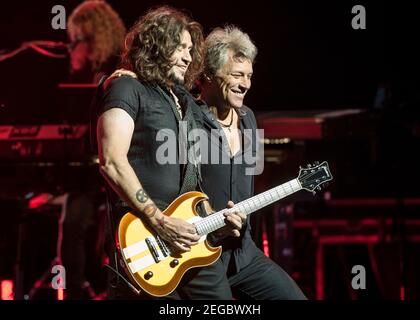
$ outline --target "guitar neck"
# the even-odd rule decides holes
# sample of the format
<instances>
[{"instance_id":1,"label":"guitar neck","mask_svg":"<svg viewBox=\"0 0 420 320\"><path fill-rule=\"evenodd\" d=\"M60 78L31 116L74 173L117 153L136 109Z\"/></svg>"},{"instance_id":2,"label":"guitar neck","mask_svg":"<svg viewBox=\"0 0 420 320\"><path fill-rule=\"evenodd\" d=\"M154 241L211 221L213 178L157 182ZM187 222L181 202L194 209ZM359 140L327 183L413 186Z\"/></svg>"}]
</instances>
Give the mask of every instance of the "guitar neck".
<instances>
[{"instance_id":1,"label":"guitar neck","mask_svg":"<svg viewBox=\"0 0 420 320\"><path fill-rule=\"evenodd\" d=\"M298 191L302 189L302 186L297 178L278 186L238 203L232 208L222 210L210 215L196 223L195 224L198 234L204 236L225 226L225 219L224 212L240 211L248 215L269 205Z\"/></svg>"}]
</instances>

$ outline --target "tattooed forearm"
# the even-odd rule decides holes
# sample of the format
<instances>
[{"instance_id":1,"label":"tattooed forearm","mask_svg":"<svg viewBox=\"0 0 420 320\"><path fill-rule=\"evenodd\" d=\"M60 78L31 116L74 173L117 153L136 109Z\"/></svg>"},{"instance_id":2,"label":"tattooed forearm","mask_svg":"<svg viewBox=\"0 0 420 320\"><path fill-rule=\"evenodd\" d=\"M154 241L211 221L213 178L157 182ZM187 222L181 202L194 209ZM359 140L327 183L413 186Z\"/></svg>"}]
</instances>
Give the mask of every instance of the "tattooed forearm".
<instances>
[{"instance_id":1,"label":"tattooed forearm","mask_svg":"<svg viewBox=\"0 0 420 320\"><path fill-rule=\"evenodd\" d=\"M147 217L152 218L155 216L157 209L157 207L153 204L148 204L143 210L143 211L146 215Z\"/></svg>"},{"instance_id":2,"label":"tattooed forearm","mask_svg":"<svg viewBox=\"0 0 420 320\"><path fill-rule=\"evenodd\" d=\"M139 189L136 193L136 199L141 203L145 203L149 198L145 191L143 189Z\"/></svg>"}]
</instances>

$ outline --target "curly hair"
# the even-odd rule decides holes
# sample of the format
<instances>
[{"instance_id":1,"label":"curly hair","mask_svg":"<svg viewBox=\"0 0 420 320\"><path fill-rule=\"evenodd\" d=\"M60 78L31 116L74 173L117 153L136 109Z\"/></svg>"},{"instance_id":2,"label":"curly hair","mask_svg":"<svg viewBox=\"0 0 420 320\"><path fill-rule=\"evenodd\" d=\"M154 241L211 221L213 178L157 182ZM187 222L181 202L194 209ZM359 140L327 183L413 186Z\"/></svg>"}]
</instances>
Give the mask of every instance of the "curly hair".
<instances>
[{"instance_id":1,"label":"curly hair","mask_svg":"<svg viewBox=\"0 0 420 320\"><path fill-rule=\"evenodd\" d=\"M101 70L110 58L114 58L119 56L122 50L126 30L123 22L119 16L110 5L103 1L95 0L87 0L74 9L68 20L68 26L69 32L79 26L82 33L80 36L89 44L92 55L92 71L96 72Z\"/></svg>"},{"instance_id":2,"label":"curly hair","mask_svg":"<svg viewBox=\"0 0 420 320\"><path fill-rule=\"evenodd\" d=\"M181 42L181 34L185 30L190 33L193 45L191 52L192 61L187 70L184 81L187 88L191 88L197 78L202 71L204 51L204 39L201 25L186 14L168 6L161 6L149 11L136 22L127 35L125 41L125 47L122 57L122 66L136 73L139 78L147 82L162 84L166 85L167 74L172 65L171 57Z\"/></svg>"}]
</instances>

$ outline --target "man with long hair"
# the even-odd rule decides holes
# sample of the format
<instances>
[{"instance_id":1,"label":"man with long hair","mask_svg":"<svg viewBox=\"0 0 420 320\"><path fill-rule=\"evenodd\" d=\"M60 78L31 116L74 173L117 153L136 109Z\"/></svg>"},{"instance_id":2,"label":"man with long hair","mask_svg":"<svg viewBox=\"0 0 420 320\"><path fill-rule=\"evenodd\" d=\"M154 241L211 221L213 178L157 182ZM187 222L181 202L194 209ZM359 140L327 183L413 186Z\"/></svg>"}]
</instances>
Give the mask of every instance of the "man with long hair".
<instances>
[{"instance_id":1,"label":"man with long hair","mask_svg":"<svg viewBox=\"0 0 420 320\"><path fill-rule=\"evenodd\" d=\"M70 69L72 82L80 82L97 83L102 75L111 73L117 66L123 46L126 30L123 22L119 15L109 4L104 1L96 0L88 0L83 2L73 10L68 19L67 30L71 42L70 49Z\"/></svg>"},{"instance_id":2,"label":"man with long hair","mask_svg":"<svg viewBox=\"0 0 420 320\"><path fill-rule=\"evenodd\" d=\"M106 281L101 268L106 256L103 248L105 235L104 228L105 220L99 209L103 203L104 194L100 185L83 180L88 177L83 176L76 190L70 190L66 204L66 214L63 224L62 262L67 272L67 282L66 299L76 299L95 298L95 291L103 286ZM87 0L78 5L69 16L67 23L67 32L71 43L69 48L70 62L70 82L96 84L104 74L108 74L117 67L124 42L126 30L121 18L115 10L105 1ZM88 103L85 107L86 114L90 113Z\"/></svg>"},{"instance_id":3,"label":"man with long hair","mask_svg":"<svg viewBox=\"0 0 420 320\"><path fill-rule=\"evenodd\" d=\"M174 132L177 137L180 130L179 125L181 120L187 123L188 135L197 125L193 107L182 102L191 97L184 87L190 88L201 72L204 53L202 27L187 15L171 7L163 6L149 11L132 27L126 38L122 64L124 68L133 72L137 77L122 76L108 79L104 85L104 93L97 125L98 146L101 172L111 188L110 195L114 225L127 211L134 211L147 221L160 237L181 252L189 251L191 246L196 245L200 237L193 225L180 219L163 215L162 211L180 194L197 189L200 174L196 162L189 159L185 165L180 164L177 151L175 163L161 162L156 153L163 143L156 135L162 130ZM221 264L217 262L209 267L197 268L187 272L178 288L169 298L198 299L228 299L232 296L226 295L228 285L223 276L224 272ZM238 213L227 215L228 226L227 233L241 228L244 217ZM111 293L110 298L126 298L130 296L122 283ZM172 143L178 151L178 138Z\"/></svg>"}]
</instances>

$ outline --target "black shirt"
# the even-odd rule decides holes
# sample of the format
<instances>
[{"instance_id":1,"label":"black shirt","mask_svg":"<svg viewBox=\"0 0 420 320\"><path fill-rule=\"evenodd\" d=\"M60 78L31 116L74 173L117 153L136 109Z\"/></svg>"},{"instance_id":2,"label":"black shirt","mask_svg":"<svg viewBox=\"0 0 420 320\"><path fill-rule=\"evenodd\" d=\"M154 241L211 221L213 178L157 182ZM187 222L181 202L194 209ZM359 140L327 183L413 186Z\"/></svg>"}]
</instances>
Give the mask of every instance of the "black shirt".
<instances>
[{"instance_id":1,"label":"black shirt","mask_svg":"<svg viewBox=\"0 0 420 320\"><path fill-rule=\"evenodd\" d=\"M202 190L209 196L209 201L214 210L218 211L226 207L228 201L232 200L235 204L239 202L247 199L253 195L254 176L246 172L255 167L256 163L249 160L255 159L257 150L256 120L252 110L243 105L237 112L240 119L240 129L243 134L245 128L252 135L242 134L243 141L241 150L235 155L231 157L227 140L220 125L213 114L205 104L201 104L201 108L203 115L203 127L207 131L209 139L208 144L208 153L201 155ZM257 249L251 237L250 228L250 220L248 216L246 224L243 229L239 238L232 237L228 237L222 240L223 250L222 260L226 267L229 263L233 252L234 260L237 273L242 268L249 264ZM212 158L215 152L218 153L219 163L212 163Z\"/></svg>"},{"instance_id":2,"label":"black shirt","mask_svg":"<svg viewBox=\"0 0 420 320\"><path fill-rule=\"evenodd\" d=\"M112 80L104 92L101 107L100 114L112 108L120 108L126 111L131 117L135 124L133 135L128 153L128 161L133 168L143 187L150 197L156 204L160 210L164 210L179 194L182 176L181 172L182 168L178 160L178 122L176 114L176 105L169 93L157 85L143 83L136 79L126 76L122 76ZM111 190L112 203L119 216L127 211L127 205ZM163 163L157 161L157 153L165 156L168 161Z\"/></svg>"}]
</instances>

